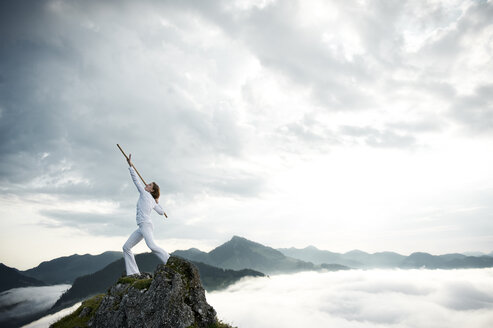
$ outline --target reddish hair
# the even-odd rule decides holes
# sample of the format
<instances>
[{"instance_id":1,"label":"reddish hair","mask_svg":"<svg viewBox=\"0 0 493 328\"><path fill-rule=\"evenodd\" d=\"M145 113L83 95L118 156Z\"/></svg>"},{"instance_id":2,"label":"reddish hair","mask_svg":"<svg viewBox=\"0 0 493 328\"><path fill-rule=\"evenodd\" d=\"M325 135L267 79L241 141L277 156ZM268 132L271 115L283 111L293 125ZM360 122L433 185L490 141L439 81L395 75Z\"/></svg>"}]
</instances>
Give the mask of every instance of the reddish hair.
<instances>
[{"instance_id":1,"label":"reddish hair","mask_svg":"<svg viewBox=\"0 0 493 328\"><path fill-rule=\"evenodd\" d=\"M152 182L153 186L153 192L152 190L151 194L153 197L153 198L157 200L160 196L160 189L158 185L154 182Z\"/></svg>"}]
</instances>

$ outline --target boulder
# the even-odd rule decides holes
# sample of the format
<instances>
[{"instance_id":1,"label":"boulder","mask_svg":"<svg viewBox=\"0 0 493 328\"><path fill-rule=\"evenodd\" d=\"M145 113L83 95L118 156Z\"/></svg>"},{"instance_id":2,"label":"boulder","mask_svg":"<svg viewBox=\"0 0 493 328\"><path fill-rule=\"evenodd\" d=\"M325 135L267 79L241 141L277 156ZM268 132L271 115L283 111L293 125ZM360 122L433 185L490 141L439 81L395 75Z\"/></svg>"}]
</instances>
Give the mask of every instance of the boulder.
<instances>
[{"instance_id":1,"label":"boulder","mask_svg":"<svg viewBox=\"0 0 493 328\"><path fill-rule=\"evenodd\" d=\"M122 277L104 294L98 295L86 301L72 314L62 319L51 326L55 328L64 327L78 327L109 328L126 327L185 328L191 327L198 328L223 327L231 327L217 320L215 310L207 303L198 270L192 263L180 258L171 256L166 265L162 264L157 267L153 275L147 273Z\"/></svg>"}]
</instances>

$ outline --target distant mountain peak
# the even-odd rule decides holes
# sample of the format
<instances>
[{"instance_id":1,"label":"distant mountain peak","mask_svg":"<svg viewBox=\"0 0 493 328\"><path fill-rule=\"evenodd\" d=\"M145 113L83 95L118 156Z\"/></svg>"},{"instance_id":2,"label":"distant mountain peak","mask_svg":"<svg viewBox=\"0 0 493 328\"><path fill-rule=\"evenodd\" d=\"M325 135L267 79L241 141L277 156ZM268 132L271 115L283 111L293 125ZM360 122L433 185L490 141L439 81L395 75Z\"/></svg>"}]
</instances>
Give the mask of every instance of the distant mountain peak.
<instances>
[{"instance_id":1,"label":"distant mountain peak","mask_svg":"<svg viewBox=\"0 0 493 328\"><path fill-rule=\"evenodd\" d=\"M227 242L210 251L206 259L208 264L227 269L239 270L248 268L268 273L284 271L298 271L306 267L312 268L313 264L294 259L289 259L279 251L273 248L235 235Z\"/></svg>"},{"instance_id":2,"label":"distant mountain peak","mask_svg":"<svg viewBox=\"0 0 493 328\"><path fill-rule=\"evenodd\" d=\"M195 248L191 248L187 251L189 251L197 253L204 253L202 251L197 248L193 247Z\"/></svg>"},{"instance_id":3,"label":"distant mountain peak","mask_svg":"<svg viewBox=\"0 0 493 328\"><path fill-rule=\"evenodd\" d=\"M0 292L13 288L19 287L38 286L42 286L46 284L39 280L23 275L20 271L15 268L9 267L2 263L0 263Z\"/></svg>"},{"instance_id":4,"label":"distant mountain peak","mask_svg":"<svg viewBox=\"0 0 493 328\"><path fill-rule=\"evenodd\" d=\"M355 254L362 255L366 255L370 254L363 251L356 249L354 250L352 250L344 254L349 255L357 255Z\"/></svg>"},{"instance_id":5,"label":"distant mountain peak","mask_svg":"<svg viewBox=\"0 0 493 328\"><path fill-rule=\"evenodd\" d=\"M237 236L236 235L232 237L232 239L228 242L222 245L233 244L249 246L255 245L256 246L263 246L262 244L255 242L254 242L243 237Z\"/></svg>"},{"instance_id":6,"label":"distant mountain peak","mask_svg":"<svg viewBox=\"0 0 493 328\"><path fill-rule=\"evenodd\" d=\"M234 235L231 239L230 241L249 241L249 240L245 238L240 236Z\"/></svg>"},{"instance_id":7,"label":"distant mountain peak","mask_svg":"<svg viewBox=\"0 0 493 328\"><path fill-rule=\"evenodd\" d=\"M432 257L434 256L430 254L425 252L414 252L408 256L411 257L421 257L419 256L424 257L422 256L427 257Z\"/></svg>"}]
</instances>

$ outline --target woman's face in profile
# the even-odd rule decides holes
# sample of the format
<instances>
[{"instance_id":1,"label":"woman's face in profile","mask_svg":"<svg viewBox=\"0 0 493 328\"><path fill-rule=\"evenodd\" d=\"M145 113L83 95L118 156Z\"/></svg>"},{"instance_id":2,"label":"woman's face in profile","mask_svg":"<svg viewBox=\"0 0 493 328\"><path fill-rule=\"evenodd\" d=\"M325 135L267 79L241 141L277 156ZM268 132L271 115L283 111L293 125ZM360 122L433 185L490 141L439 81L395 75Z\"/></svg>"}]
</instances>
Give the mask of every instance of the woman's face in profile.
<instances>
[{"instance_id":1,"label":"woman's face in profile","mask_svg":"<svg viewBox=\"0 0 493 328\"><path fill-rule=\"evenodd\" d=\"M151 192L153 191L153 183L150 183L146 185L145 188L146 191Z\"/></svg>"}]
</instances>

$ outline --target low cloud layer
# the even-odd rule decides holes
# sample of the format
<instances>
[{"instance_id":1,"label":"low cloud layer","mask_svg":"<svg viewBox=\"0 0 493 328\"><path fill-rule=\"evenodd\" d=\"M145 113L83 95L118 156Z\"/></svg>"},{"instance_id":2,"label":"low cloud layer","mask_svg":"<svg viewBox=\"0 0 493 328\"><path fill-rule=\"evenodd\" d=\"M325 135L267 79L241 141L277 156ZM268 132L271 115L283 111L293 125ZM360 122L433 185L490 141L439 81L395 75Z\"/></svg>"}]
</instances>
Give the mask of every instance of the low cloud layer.
<instances>
[{"instance_id":1,"label":"low cloud layer","mask_svg":"<svg viewBox=\"0 0 493 328\"><path fill-rule=\"evenodd\" d=\"M3 320L17 318L43 311L51 307L61 295L64 292L71 286L69 285L63 285L36 287L14 288L1 293L0 296L0 317Z\"/></svg>"},{"instance_id":2,"label":"low cloud layer","mask_svg":"<svg viewBox=\"0 0 493 328\"><path fill-rule=\"evenodd\" d=\"M75 304L72 307L62 310L51 315L46 316L33 322L22 327L24 328L45 328L56 322L62 318L74 312L82 303L80 302Z\"/></svg>"},{"instance_id":3,"label":"low cloud layer","mask_svg":"<svg viewBox=\"0 0 493 328\"><path fill-rule=\"evenodd\" d=\"M285 328L308 327L368 328L375 327L413 328L424 327L436 328L441 327L460 327L485 328L493 326L493 287L490 282L493 277L493 269L480 269L476 270L371 270L367 271L357 270L321 273L308 272L291 275L280 275L267 278L246 279L221 292L214 292L207 295L208 302L214 307L223 320L243 328L264 328L281 327Z\"/></svg>"}]
</instances>

